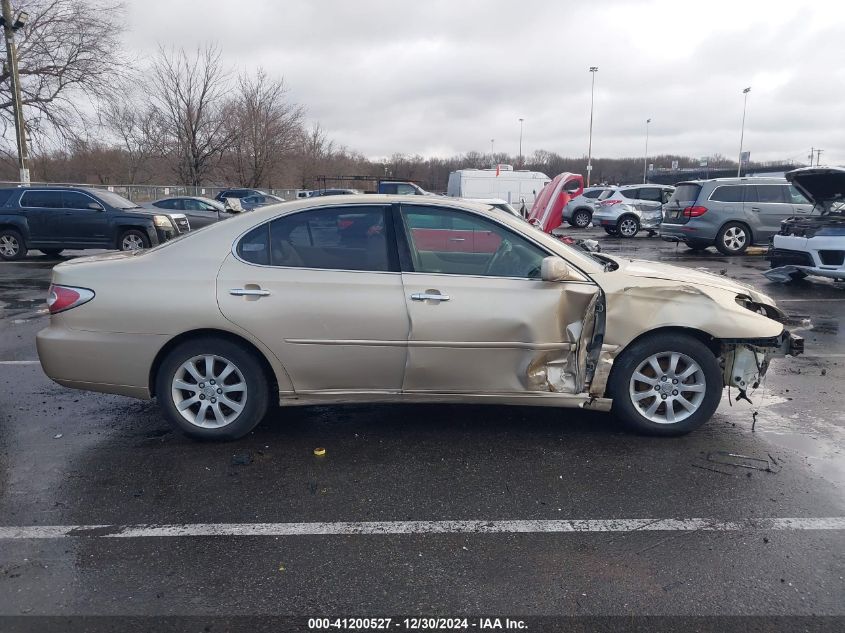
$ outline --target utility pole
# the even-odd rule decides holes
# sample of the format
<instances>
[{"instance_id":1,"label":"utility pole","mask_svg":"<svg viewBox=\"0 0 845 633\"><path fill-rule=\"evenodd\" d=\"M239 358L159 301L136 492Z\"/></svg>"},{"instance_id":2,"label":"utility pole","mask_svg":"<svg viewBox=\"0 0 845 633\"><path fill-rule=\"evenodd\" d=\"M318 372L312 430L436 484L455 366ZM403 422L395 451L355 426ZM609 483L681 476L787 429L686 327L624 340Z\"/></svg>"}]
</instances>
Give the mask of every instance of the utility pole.
<instances>
[{"instance_id":1,"label":"utility pole","mask_svg":"<svg viewBox=\"0 0 845 633\"><path fill-rule=\"evenodd\" d=\"M22 184L30 184L26 135L26 129L23 114L17 59L17 53L14 41L14 32L25 25L29 15L22 11L14 21L10 0L2 0L2 23L5 39L8 69L10 74L11 88L18 154L19 170L19 179Z\"/></svg>"},{"instance_id":2,"label":"utility pole","mask_svg":"<svg viewBox=\"0 0 845 633\"><path fill-rule=\"evenodd\" d=\"M594 95L595 75L598 70L598 66L593 66L588 68L592 76L591 87L591 97L590 118L589 133L588 156L587 173L586 186L589 187L590 185L592 166L591 159L592 133L593 125Z\"/></svg>"},{"instance_id":3,"label":"utility pole","mask_svg":"<svg viewBox=\"0 0 845 633\"><path fill-rule=\"evenodd\" d=\"M524 118L519 118L520 125L519 148L519 165L521 169L523 162L522 144L523 134L523 126Z\"/></svg>"},{"instance_id":4,"label":"utility pole","mask_svg":"<svg viewBox=\"0 0 845 633\"><path fill-rule=\"evenodd\" d=\"M820 155L825 150L819 149L815 149L816 157L816 166L820 166ZM811 167L812 165L812 160L811 162Z\"/></svg>"},{"instance_id":5,"label":"utility pole","mask_svg":"<svg viewBox=\"0 0 845 633\"><path fill-rule=\"evenodd\" d=\"M741 175L742 161L743 146L744 136L744 128L746 113L747 100L747 96L751 89L751 87L746 87L743 91L744 97L743 114L742 118L741 135L740 147L738 165L737 175L738 179Z\"/></svg>"},{"instance_id":6,"label":"utility pole","mask_svg":"<svg viewBox=\"0 0 845 633\"><path fill-rule=\"evenodd\" d=\"M649 125L652 119L648 118L646 121L646 126L645 149L644 162L643 183L646 184L647 182L647 165L648 151L649 129Z\"/></svg>"}]
</instances>

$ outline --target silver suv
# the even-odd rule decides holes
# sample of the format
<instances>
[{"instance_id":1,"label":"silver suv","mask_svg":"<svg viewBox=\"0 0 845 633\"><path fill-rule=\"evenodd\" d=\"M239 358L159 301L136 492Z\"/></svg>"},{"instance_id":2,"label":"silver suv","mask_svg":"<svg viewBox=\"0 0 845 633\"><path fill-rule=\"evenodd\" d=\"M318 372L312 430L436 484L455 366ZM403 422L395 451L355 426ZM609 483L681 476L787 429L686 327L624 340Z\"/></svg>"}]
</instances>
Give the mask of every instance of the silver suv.
<instances>
[{"instance_id":1,"label":"silver suv","mask_svg":"<svg viewBox=\"0 0 845 633\"><path fill-rule=\"evenodd\" d=\"M562 220L567 222L572 226L578 228L584 228L588 227L592 219L598 197L610 188L600 186L596 187L585 188L582 194L572 199L565 206L562 212Z\"/></svg>"},{"instance_id":2,"label":"silver suv","mask_svg":"<svg viewBox=\"0 0 845 633\"><path fill-rule=\"evenodd\" d=\"M692 250L701 250L713 245L725 255L742 254L749 245L767 245L780 228L781 221L794 215L811 214L813 206L798 190L782 178L747 177L692 181L679 183L673 195L664 208L660 236L665 240L685 243Z\"/></svg>"},{"instance_id":3,"label":"silver suv","mask_svg":"<svg viewBox=\"0 0 845 633\"><path fill-rule=\"evenodd\" d=\"M635 237L641 229L648 231L649 236L656 234L662 219L662 209L673 193L674 187L666 185L642 184L644 185L630 185L611 188L600 194L592 218L594 226L602 226L609 235L617 235L624 238Z\"/></svg>"}]
</instances>

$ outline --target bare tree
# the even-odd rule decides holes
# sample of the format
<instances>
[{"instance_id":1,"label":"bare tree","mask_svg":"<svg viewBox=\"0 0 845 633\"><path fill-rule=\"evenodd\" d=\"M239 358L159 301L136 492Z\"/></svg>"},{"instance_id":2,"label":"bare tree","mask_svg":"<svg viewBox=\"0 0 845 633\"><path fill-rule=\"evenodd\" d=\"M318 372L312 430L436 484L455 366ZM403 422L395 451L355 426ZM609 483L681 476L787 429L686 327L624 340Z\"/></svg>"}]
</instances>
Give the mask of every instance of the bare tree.
<instances>
[{"instance_id":1,"label":"bare tree","mask_svg":"<svg viewBox=\"0 0 845 633\"><path fill-rule=\"evenodd\" d=\"M254 75L242 75L238 81L238 93L229 122L229 134L232 140L227 152L234 177L238 184L248 187L258 187L269 183L270 175L301 142L303 109L287 100L287 89L283 79L271 79L260 67Z\"/></svg>"},{"instance_id":2,"label":"bare tree","mask_svg":"<svg viewBox=\"0 0 845 633\"><path fill-rule=\"evenodd\" d=\"M122 96L103 104L99 114L101 123L118 141L118 145L125 155L128 184L135 184L141 180L146 180L142 174L149 176L148 169L152 157L164 151L161 142L161 122L158 110L147 104L142 104L141 100L126 96Z\"/></svg>"},{"instance_id":3,"label":"bare tree","mask_svg":"<svg viewBox=\"0 0 845 633\"><path fill-rule=\"evenodd\" d=\"M120 2L95 3L84 0L24 0L16 7L30 14L28 22L16 35L22 99L27 127L32 134L67 140L78 136L78 131L85 128L84 99L97 100L127 66L121 39L124 28L124 10ZM13 120L11 88L8 64L4 64L0 76L0 115L4 128Z\"/></svg>"},{"instance_id":4,"label":"bare tree","mask_svg":"<svg viewBox=\"0 0 845 633\"><path fill-rule=\"evenodd\" d=\"M313 185L320 169L325 167L329 159L335 151L334 142L329 139L325 131L317 121L305 132L302 144L302 155L300 160L301 174L301 187L307 187Z\"/></svg>"},{"instance_id":5,"label":"bare tree","mask_svg":"<svg viewBox=\"0 0 845 633\"><path fill-rule=\"evenodd\" d=\"M158 56L153 64L150 91L162 125L162 131L167 151L173 154L177 175L182 184L197 186L203 184L208 178L217 161L231 142L232 131L226 120L233 110L227 73L223 67L219 48L214 44L199 49L192 55L187 54L184 49L176 50L160 48Z\"/></svg>"}]
</instances>

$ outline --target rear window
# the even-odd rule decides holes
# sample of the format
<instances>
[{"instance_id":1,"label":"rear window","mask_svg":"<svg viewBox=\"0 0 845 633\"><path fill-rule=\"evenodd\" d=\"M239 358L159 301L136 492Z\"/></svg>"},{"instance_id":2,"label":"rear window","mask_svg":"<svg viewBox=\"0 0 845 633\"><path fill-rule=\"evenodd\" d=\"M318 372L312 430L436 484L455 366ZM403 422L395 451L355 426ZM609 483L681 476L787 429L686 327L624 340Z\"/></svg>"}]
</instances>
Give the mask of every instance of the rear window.
<instances>
[{"instance_id":1,"label":"rear window","mask_svg":"<svg viewBox=\"0 0 845 633\"><path fill-rule=\"evenodd\" d=\"M669 204L676 204L679 206L689 206L696 201L701 189L701 185L693 183L683 183L678 185L669 201Z\"/></svg>"},{"instance_id":2,"label":"rear window","mask_svg":"<svg viewBox=\"0 0 845 633\"><path fill-rule=\"evenodd\" d=\"M742 202L744 187L740 185L727 185L717 187L710 196L710 201L727 202Z\"/></svg>"}]
</instances>

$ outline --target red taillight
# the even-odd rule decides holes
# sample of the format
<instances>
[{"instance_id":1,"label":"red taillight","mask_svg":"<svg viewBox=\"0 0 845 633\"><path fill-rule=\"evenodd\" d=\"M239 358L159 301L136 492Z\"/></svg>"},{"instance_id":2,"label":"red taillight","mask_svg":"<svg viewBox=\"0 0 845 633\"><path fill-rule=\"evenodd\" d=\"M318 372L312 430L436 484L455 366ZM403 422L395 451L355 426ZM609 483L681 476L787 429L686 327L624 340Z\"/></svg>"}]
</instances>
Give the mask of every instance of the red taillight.
<instances>
[{"instance_id":1,"label":"red taillight","mask_svg":"<svg viewBox=\"0 0 845 633\"><path fill-rule=\"evenodd\" d=\"M614 199L610 200L604 200L599 203L602 206L611 206L622 202L622 200L620 199Z\"/></svg>"},{"instance_id":2,"label":"red taillight","mask_svg":"<svg viewBox=\"0 0 845 633\"><path fill-rule=\"evenodd\" d=\"M698 217L706 213L708 209L703 206L690 206L683 209L683 216L691 218L694 217Z\"/></svg>"},{"instance_id":3,"label":"red taillight","mask_svg":"<svg viewBox=\"0 0 845 633\"><path fill-rule=\"evenodd\" d=\"M95 293L89 289L57 285L51 285L48 293L47 304L50 314L54 314L65 311L83 304L94 298Z\"/></svg>"}]
</instances>

